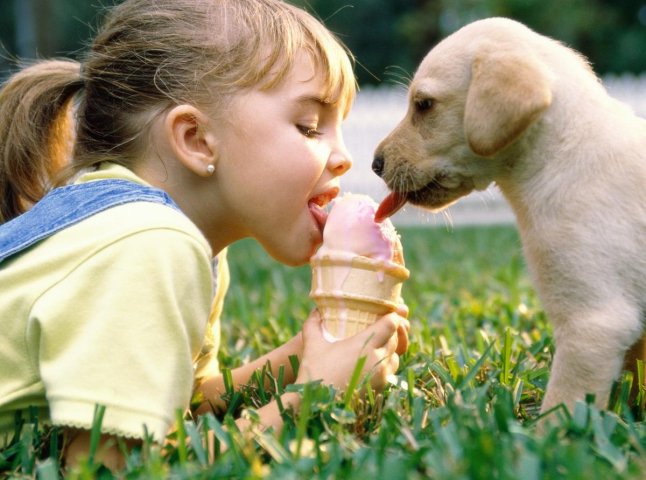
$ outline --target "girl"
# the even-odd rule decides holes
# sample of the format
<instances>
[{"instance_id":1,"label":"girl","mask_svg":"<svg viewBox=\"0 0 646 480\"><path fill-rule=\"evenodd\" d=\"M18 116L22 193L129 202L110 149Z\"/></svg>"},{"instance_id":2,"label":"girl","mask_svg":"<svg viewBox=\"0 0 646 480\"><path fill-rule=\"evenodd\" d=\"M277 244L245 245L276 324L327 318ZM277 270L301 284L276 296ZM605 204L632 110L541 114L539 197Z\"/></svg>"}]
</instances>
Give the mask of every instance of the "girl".
<instances>
[{"instance_id":1,"label":"girl","mask_svg":"<svg viewBox=\"0 0 646 480\"><path fill-rule=\"evenodd\" d=\"M277 0L128 0L113 9L82 65L71 61L46 61L27 68L10 79L0 93L0 215L6 223L0 227L0 428L0 442L7 442L17 416L36 406L42 421L64 427L68 439L65 455L70 462L87 452L95 404L107 406L102 426L104 443L114 435L136 445L147 431L159 442L165 438L177 408L186 408L194 388L205 398L197 414L222 406L223 381L215 360L219 338L218 318L228 280L224 249L244 237L254 237L274 258L288 265L304 265L320 243L326 216L323 207L339 193L339 177L352 166L341 136L341 125L354 97L355 83L348 55L331 34L310 14ZM404 304L400 314L389 314L358 336L331 344L322 339L319 314L312 312L299 334L276 350L232 372L237 386L248 382L253 371L270 361L275 374L281 365L287 367L286 383L319 380L344 389L358 359L365 355L373 386L379 390L398 366L398 356L408 347ZM275 400L258 410L262 426L280 429L282 420ZM122 461L114 447L102 450L102 461L116 469ZM70 184L50 190L50 178L63 167ZM286 393L281 402L298 410L300 398L297 393ZM298 376L288 367L290 354L300 357ZM67 128L73 112L74 130Z\"/></svg>"}]
</instances>

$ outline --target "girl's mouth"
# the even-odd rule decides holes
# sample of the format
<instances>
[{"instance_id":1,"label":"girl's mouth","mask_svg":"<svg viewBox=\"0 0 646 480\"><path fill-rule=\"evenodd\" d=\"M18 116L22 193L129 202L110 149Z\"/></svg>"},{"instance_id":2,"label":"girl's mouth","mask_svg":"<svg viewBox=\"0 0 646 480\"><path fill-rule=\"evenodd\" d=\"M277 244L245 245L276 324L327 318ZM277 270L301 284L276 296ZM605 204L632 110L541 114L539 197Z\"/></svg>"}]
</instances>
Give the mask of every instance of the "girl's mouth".
<instances>
[{"instance_id":1,"label":"girl's mouth","mask_svg":"<svg viewBox=\"0 0 646 480\"><path fill-rule=\"evenodd\" d=\"M327 219L328 213L323 207L311 201L308 204L310 212L315 220L320 231L322 232L325 225Z\"/></svg>"},{"instance_id":2,"label":"girl's mouth","mask_svg":"<svg viewBox=\"0 0 646 480\"><path fill-rule=\"evenodd\" d=\"M315 220L320 231L323 232L323 231L328 215L326 208L333 199L339 194L339 187L334 187L321 194L315 196L308 201L308 207L312 216Z\"/></svg>"}]
</instances>

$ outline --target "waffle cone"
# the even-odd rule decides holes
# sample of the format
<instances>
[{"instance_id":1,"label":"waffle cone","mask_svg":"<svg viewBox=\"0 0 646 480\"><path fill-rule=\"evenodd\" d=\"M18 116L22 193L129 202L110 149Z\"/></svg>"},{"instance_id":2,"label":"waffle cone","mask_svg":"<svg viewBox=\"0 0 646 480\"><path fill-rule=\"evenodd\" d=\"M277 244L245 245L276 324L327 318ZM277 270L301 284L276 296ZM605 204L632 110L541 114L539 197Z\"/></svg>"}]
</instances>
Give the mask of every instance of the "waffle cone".
<instances>
[{"instance_id":1,"label":"waffle cone","mask_svg":"<svg viewBox=\"0 0 646 480\"><path fill-rule=\"evenodd\" d=\"M329 254L312 258L311 262L312 272L312 285L310 296L315 302L323 319L325 330L334 338L344 338L360 332L375 322L379 317L396 310L400 301L402 284L409 276L409 271L402 265L391 262L377 260L361 256L336 256Z\"/></svg>"}]
</instances>

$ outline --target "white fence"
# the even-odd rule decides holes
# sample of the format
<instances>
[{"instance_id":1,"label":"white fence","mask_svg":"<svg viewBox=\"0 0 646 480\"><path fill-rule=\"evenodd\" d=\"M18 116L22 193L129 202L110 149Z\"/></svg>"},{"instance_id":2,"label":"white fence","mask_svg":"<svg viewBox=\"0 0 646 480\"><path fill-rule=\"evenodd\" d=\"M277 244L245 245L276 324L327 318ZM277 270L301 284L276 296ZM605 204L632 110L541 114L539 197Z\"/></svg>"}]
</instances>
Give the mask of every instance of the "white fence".
<instances>
[{"instance_id":1,"label":"white fence","mask_svg":"<svg viewBox=\"0 0 646 480\"><path fill-rule=\"evenodd\" d=\"M352 110L343 127L345 143L353 157L354 167L342 178L342 186L345 191L368 194L379 201L387 195L388 191L384 184L371 170L372 157L375 147L402 118L406 110L406 91L402 86L393 87L367 88L360 91ZM483 192L476 192L462 199L443 213L433 214L408 205L393 217L395 224L447 225L509 223L514 221L513 214L496 187L494 186ZM630 105L639 116L646 117L646 74L639 76L626 75L605 77L603 81L610 94L614 97Z\"/></svg>"}]
</instances>

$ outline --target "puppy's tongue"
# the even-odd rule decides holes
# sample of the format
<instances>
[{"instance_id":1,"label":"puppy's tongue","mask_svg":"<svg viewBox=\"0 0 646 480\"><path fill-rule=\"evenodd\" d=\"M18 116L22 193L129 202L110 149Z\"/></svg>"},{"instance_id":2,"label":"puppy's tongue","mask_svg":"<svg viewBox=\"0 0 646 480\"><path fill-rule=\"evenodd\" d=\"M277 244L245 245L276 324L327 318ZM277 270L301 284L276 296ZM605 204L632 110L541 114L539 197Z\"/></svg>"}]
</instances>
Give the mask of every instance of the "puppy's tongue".
<instances>
[{"instance_id":1,"label":"puppy's tongue","mask_svg":"<svg viewBox=\"0 0 646 480\"><path fill-rule=\"evenodd\" d=\"M387 218L391 216L396 212L403 207L407 200L405 193L401 192L391 192L387 197L383 199L377 210L375 214L375 222L381 222Z\"/></svg>"}]
</instances>

